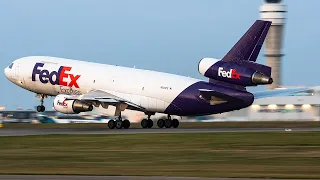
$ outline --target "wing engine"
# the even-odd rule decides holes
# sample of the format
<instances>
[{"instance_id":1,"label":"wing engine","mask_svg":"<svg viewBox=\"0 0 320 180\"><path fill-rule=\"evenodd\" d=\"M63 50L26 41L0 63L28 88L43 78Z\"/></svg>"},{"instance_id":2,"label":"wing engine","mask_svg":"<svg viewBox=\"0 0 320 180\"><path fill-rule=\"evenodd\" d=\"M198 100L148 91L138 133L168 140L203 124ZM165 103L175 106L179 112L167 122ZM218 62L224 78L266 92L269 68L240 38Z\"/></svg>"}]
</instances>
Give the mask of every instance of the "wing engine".
<instances>
[{"instance_id":1,"label":"wing engine","mask_svg":"<svg viewBox=\"0 0 320 180\"><path fill-rule=\"evenodd\" d=\"M54 107L56 111L67 114L77 114L81 112L85 112L94 110L92 105L80 100L76 99L70 99L69 101L69 95L57 95L55 99L54 98L53 107Z\"/></svg>"}]
</instances>

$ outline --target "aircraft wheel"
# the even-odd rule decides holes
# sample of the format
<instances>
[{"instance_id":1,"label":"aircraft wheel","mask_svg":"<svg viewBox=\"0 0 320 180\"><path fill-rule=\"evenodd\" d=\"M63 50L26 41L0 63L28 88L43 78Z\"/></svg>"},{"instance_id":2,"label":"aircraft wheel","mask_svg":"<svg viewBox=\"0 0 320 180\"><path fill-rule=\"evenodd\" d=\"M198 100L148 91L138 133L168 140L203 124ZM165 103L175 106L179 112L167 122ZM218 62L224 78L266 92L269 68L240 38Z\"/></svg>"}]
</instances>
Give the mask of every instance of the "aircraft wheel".
<instances>
[{"instance_id":1,"label":"aircraft wheel","mask_svg":"<svg viewBox=\"0 0 320 180\"><path fill-rule=\"evenodd\" d=\"M152 128L153 126L153 121L150 119L146 120L148 121L148 128Z\"/></svg>"},{"instance_id":2,"label":"aircraft wheel","mask_svg":"<svg viewBox=\"0 0 320 180\"><path fill-rule=\"evenodd\" d=\"M45 110L45 106L41 105L40 105L38 106L37 107L37 112L44 112Z\"/></svg>"},{"instance_id":3,"label":"aircraft wheel","mask_svg":"<svg viewBox=\"0 0 320 180\"><path fill-rule=\"evenodd\" d=\"M157 124L159 128L163 128L165 125L165 120L161 119L160 118L157 122Z\"/></svg>"},{"instance_id":4,"label":"aircraft wheel","mask_svg":"<svg viewBox=\"0 0 320 180\"><path fill-rule=\"evenodd\" d=\"M143 119L141 122L141 127L144 128L148 128L148 124L149 124L147 119Z\"/></svg>"},{"instance_id":5,"label":"aircraft wheel","mask_svg":"<svg viewBox=\"0 0 320 180\"><path fill-rule=\"evenodd\" d=\"M170 119L166 119L165 122L165 126L166 128L170 128L172 125L172 120Z\"/></svg>"},{"instance_id":6,"label":"aircraft wheel","mask_svg":"<svg viewBox=\"0 0 320 180\"><path fill-rule=\"evenodd\" d=\"M37 106L37 112L41 112L42 108L41 110L41 106Z\"/></svg>"},{"instance_id":7,"label":"aircraft wheel","mask_svg":"<svg viewBox=\"0 0 320 180\"><path fill-rule=\"evenodd\" d=\"M115 125L115 126L117 129L121 129L123 126L123 121L121 120L116 120Z\"/></svg>"},{"instance_id":8,"label":"aircraft wheel","mask_svg":"<svg viewBox=\"0 0 320 180\"><path fill-rule=\"evenodd\" d=\"M113 120L109 120L108 122L108 126L110 129L114 129L115 127L115 121Z\"/></svg>"},{"instance_id":9,"label":"aircraft wheel","mask_svg":"<svg viewBox=\"0 0 320 180\"><path fill-rule=\"evenodd\" d=\"M130 126L130 121L126 119L123 121L123 125L124 129L128 129Z\"/></svg>"},{"instance_id":10,"label":"aircraft wheel","mask_svg":"<svg viewBox=\"0 0 320 180\"><path fill-rule=\"evenodd\" d=\"M179 125L179 121L177 119L173 119L172 122L172 126L173 128L177 128Z\"/></svg>"},{"instance_id":11,"label":"aircraft wheel","mask_svg":"<svg viewBox=\"0 0 320 180\"><path fill-rule=\"evenodd\" d=\"M45 106L41 105L41 112L45 112Z\"/></svg>"}]
</instances>

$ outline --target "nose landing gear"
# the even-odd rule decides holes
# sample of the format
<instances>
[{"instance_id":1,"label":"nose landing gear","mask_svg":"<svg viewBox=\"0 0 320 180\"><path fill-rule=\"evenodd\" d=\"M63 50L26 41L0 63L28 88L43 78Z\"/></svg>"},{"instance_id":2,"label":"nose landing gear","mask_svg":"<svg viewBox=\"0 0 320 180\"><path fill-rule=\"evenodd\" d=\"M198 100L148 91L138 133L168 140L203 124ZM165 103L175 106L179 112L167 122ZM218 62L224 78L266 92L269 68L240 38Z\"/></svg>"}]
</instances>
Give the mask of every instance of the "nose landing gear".
<instances>
[{"instance_id":1,"label":"nose landing gear","mask_svg":"<svg viewBox=\"0 0 320 180\"><path fill-rule=\"evenodd\" d=\"M43 105L44 101L44 98L47 96L43 94L38 95L38 94L36 95L41 97L40 98L41 105L37 106L37 112L44 112L45 110L45 106Z\"/></svg>"}]
</instances>

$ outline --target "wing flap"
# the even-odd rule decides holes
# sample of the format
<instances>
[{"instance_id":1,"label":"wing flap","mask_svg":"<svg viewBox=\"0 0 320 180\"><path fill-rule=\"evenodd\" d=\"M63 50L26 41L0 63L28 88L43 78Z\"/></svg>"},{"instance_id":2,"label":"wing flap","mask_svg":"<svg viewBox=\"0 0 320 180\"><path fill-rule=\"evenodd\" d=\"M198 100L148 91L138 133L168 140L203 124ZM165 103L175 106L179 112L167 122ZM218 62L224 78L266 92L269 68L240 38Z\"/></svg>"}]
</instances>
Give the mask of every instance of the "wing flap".
<instances>
[{"instance_id":1,"label":"wing flap","mask_svg":"<svg viewBox=\"0 0 320 180\"><path fill-rule=\"evenodd\" d=\"M271 90L265 91L253 92L252 94L254 95L255 99L265 98L268 97L285 96L295 95L295 94L303 92L312 91L312 89L308 88L291 88L289 89L283 89Z\"/></svg>"}]
</instances>

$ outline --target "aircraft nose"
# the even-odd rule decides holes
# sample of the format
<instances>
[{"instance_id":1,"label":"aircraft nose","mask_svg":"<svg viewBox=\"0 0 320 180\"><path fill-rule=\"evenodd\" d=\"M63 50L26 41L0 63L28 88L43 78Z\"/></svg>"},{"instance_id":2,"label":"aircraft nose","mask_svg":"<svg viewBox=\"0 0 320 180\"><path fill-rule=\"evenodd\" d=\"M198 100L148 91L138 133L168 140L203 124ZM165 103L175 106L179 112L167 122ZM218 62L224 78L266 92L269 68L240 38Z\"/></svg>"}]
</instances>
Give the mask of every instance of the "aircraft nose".
<instances>
[{"instance_id":1,"label":"aircraft nose","mask_svg":"<svg viewBox=\"0 0 320 180\"><path fill-rule=\"evenodd\" d=\"M9 68L8 67L4 69L4 73L7 78L9 77Z\"/></svg>"}]
</instances>

